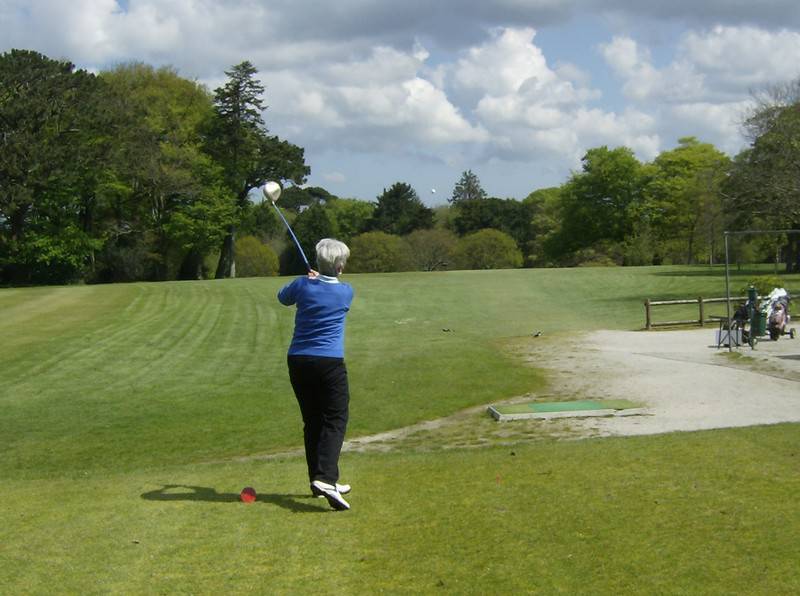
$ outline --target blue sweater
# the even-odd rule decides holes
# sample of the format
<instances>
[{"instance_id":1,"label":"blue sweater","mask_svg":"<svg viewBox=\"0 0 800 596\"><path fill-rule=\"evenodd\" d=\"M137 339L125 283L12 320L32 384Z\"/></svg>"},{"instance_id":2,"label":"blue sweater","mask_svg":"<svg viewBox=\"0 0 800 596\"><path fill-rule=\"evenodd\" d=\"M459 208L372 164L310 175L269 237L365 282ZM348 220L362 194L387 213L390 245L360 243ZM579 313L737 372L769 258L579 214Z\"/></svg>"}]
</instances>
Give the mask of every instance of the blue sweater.
<instances>
[{"instance_id":1,"label":"blue sweater","mask_svg":"<svg viewBox=\"0 0 800 596\"><path fill-rule=\"evenodd\" d=\"M289 356L296 355L344 358L344 330L345 318L353 298L353 288L348 284L340 282L335 278L320 275L317 279L312 280L307 277L299 277L282 288L277 295L279 301L286 306L295 304L297 308L293 338L288 352Z\"/></svg>"}]
</instances>

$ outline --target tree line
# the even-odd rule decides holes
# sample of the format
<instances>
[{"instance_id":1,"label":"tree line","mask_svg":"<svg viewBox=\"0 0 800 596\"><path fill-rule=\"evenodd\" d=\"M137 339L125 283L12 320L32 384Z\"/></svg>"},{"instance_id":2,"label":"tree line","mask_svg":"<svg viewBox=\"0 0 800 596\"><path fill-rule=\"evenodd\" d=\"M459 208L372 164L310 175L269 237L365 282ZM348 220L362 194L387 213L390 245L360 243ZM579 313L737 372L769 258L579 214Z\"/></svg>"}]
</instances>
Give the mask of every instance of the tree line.
<instances>
[{"instance_id":1,"label":"tree line","mask_svg":"<svg viewBox=\"0 0 800 596\"><path fill-rule=\"evenodd\" d=\"M219 278L235 275L235 240L240 224L249 215L249 190L271 179L303 183L309 172L303 149L268 133L261 116L263 88L254 77L256 69L246 61L227 70L228 81L212 93L197 83L180 77L174 70L137 63L123 65L95 75L29 50L12 50L0 56L0 280L6 283L60 283L78 280L101 282L137 280L190 279L205 275L205 260L212 250L218 255L212 274Z\"/></svg>"},{"instance_id":2,"label":"tree line","mask_svg":"<svg viewBox=\"0 0 800 596\"><path fill-rule=\"evenodd\" d=\"M264 88L256 78L256 67L245 61L229 69L226 83L212 92L169 69L139 63L122 65L95 75L29 50L13 50L0 58L0 283L114 282L302 273L303 264L270 206L253 191L270 179L284 184L280 203L309 256L317 239L331 235L351 244L352 256L347 270L354 272L566 266L716 263L723 259L722 232L727 229L783 229L800 227L800 81L770 89L759 96L744 124L751 144L734 158L693 137L679 139L677 147L644 164L626 147L588 149L580 166L561 186L535 190L522 200L490 197L470 170L456 182L447 205L429 209L410 185L398 180L370 202L335 196L323 188L304 186L310 170L301 147L269 134L262 115ZM788 271L800 271L798 236L753 238L736 244L732 258L745 261L783 261Z\"/></svg>"}]
</instances>

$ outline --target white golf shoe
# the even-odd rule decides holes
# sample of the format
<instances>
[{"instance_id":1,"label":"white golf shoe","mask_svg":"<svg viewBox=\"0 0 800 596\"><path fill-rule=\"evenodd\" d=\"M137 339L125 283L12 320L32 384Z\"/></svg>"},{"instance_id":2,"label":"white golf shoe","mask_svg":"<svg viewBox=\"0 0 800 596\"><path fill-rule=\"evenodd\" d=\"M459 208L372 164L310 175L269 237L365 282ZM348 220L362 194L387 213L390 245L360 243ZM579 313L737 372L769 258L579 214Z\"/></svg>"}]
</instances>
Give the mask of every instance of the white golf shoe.
<instances>
[{"instance_id":1,"label":"white golf shoe","mask_svg":"<svg viewBox=\"0 0 800 596\"><path fill-rule=\"evenodd\" d=\"M336 489L341 495L348 494L351 490L351 485L347 484L342 484L336 483ZM324 496L324 494L312 484L311 487L311 491L313 495L320 498Z\"/></svg>"},{"instance_id":2,"label":"white golf shoe","mask_svg":"<svg viewBox=\"0 0 800 596\"><path fill-rule=\"evenodd\" d=\"M346 510L350 509L349 503L343 498L342 494L337 488L341 486L349 491L350 489L349 485L332 485L315 479L311 484L311 490L314 495L325 497L332 508L336 510Z\"/></svg>"}]
</instances>

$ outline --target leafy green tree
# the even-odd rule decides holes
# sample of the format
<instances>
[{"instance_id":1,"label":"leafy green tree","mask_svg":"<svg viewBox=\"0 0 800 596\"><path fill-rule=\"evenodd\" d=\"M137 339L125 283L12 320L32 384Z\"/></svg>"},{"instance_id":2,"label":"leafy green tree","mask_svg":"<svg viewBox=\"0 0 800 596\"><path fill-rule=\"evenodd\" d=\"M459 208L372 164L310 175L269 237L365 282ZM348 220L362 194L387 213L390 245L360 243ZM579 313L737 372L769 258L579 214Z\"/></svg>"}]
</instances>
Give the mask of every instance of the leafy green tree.
<instances>
[{"instance_id":1,"label":"leafy green tree","mask_svg":"<svg viewBox=\"0 0 800 596\"><path fill-rule=\"evenodd\" d=\"M82 226L79 196L86 183L82 178L81 151L88 152L87 139L91 137L93 125L91 111L99 85L95 76L75 68L70 62L52 60L36 52L24 50L12 50L0 56L0 279L7 281L64 282L78 277L98 245L97 239Z\"/></svg>"},{"instance_id":2,"label":"leafy green tree","mask_svg":"<svg viewBox=\"0 0 800 596\"><path fill-rule=\"evenodd\" d=\"M272 249L253 236L242 236L236 240L237 268L237 275L240 277L257 277L274 276L278 274L279 266L278 257Z\"/></svg>"},{"instance_id":3,"label":"leafy green tree","mask_svg":"<svg viewBox=\"0 0 800 596\"><path fill-rule=\"evenodd\" d=\"M315 260L315 246L322 238L335 238L339 233L335 222L323 205L319 204L314 204L299 214L291 225L312 268L316 267ZM299 274L305 272L305 265L287 231L285 248L281 256L281 274Z\"/></svg>"},{"instance_id":4,"label":"leafy green tree","mask_svg":"<svg viewBox=\"0 0 800 596\"><path fill-rule=\"evenodd\" d=\"M462 175L460 179L456 184L449 202L455 204L465 201L477 200L486 198L487 194L481 186L478 176L470 170L466 170Z\"/></svg>"},{"instance_id":5,"label":"leafy green tree","mask_svg":"<svg viewBox=\"0 0 800 596\"><path fill-rule=\"evenodd\" d=\"M518 244L522 244L529 240L531 234L530 221L531 215L527 205L513 199L485 198L483 199L468 199L458 202L453 208L456 212L453 222L453 226L456 233L461 236L487 228L493 228L504 232L512 236Z\"/></svg>"},{"instance_id":6,"label":"leafy green tree","mask_svg":"<svg viewBox=\"0 0 800 596\"><path fill-rule=\"evenodd\" d=\"M367 231L373 216L375 208L374 204L369 202L355 199L350 199L340 198L333 201L326 203L325 207L331 217L336 223L338 234L337 238L349 245L352 238Z\"/></svg>"},{"instance_id":7,"label":"leafy green tree","mask_svg":"<svg viewBox=\"0 0 800 596\"><path fill-rule=\"evenodd\" d=\"M447 269L453 265L453 260L457 245L458 239L451 231L440 229L415 230L405 238L411 250L411 257L415 269L426 271L442 270Z\"/></svg>"},{"instance_id":8,"label":"leafy green tree","mask_svg":"<svg viewBox=\"0 0 800 596\"><path fill-rule=\"evenodd\" d=\"M351 242L351 255L348 262L347 270L352 273L397 272L411 269L411 259L410 250L407 243L398 236L379 231L375 231L362 234L353 238Z\"/></svg>"},{"instance_id":9,"label":"leafy green tree","mask_svg":"<svg viewBox=\"0 0 800 596\"><path fill-rule=\"evenodd\" d=\"M377 204L369 227L375 231L381 231L400 236L406 235L417 229L425 229L433 227L434 211L424 205L413 188L406 183L398 182L391 186L388 190L384 189L383 193L377 198Z\"/></svg>"},{"instance_id":10,"label":"leafy green tree","mask_svg":"<svg viewBox=\"0 0 800 596\"><path fill-rule=\"evenodd\" d=\"M337 198L322 187L304 187L293 185L284 188L280 200L281 208L297 211L302 207L306 207L316 203L328 204L334 202Z\"/></svg>"},{"instance_id":11,"label":"leafy green tree","mask_svg":"<svg viewBox=\"0 0 800 596\"><path fill-rule=\"evenodd\" d=\"M523 260L522 255L512 237L498 230L490 229L484 229L465 236L459 240L456 252L456 258L459 268L466 269L496 269L517 268L522 266Z\"/></svg>"},{"instance_id":12,"label":"leafy green tree","mask_svg":"<svg viewBox=\"0 0 800 596\"><path fill-rule=\"evenodd\" d=\"M304 160L304 149L269 135L261 114L265 107L261 99L265 88L255 78L257 70L250 62L244 61L225 72L229 78L225 85L215 90L214 99L214 117L208 129L207 152L223 167L225 184L231 203L239 211L239 219L250 204L248 198L249 192L269 180L282 181L290 180L301 185L310 171ZM215 278L235 277L235 246L236 222L228 226L220 252L220 257Z\"/></svg>"},{"instance_id":13,"label":"leafy green tree","mask_svg":"<svg viewBox=\"0 0 800 596\"><path fill-rule=\"evenodd\" d=\"M641 208L644 215L643 221L648 229L657 231L659 240L663 243L673 243L682 247L683 256L670 259L692 264L698 256L698 239L707 239L712 243L717 235L722 233L720 185L729 167L729 158L710 143L702 143L693 137L680 138L678 147L670 151L661 152L648 170L649 178L645 187L644 198Z\"/></svg>"},{"instance_id":14,"label":"leafy green tree","mask_svg":"<svg viewBox=\"0 0 800 596\"><path fill-rule=\"evenodd\" d=\"M575 173L561 189L560 212L561 230L548 240L548 250L562 260L568 260L571 253L602 243L620 243L634 230L635 216L642 200L643 174L642 164L637 160L630 149L622 147L611 150L604 146L588 150L583 159L582 171Z\"/></svg>"},{"instance_id":15,"label":"leafy green tree","mask_svg":"<svg viewBox=\"0 0 800 596\"><path fill-rule=\"evenodd\" d=\"M243 213L243 218L239 226L238 232L243 235L249 235L257 237L260 241L265 242L282 234L284 230L283 225L271 204L268 200L262 200L259 196L259 201L253 205Z\"/></svg>"},{"instance_id":16,"label":"leafy green tree","mask_svg":"<svg viewBox=\"0 0 800 596\"><path fill-rule=\"evenodd\" d=\"M463 199L454 206L455 216L452 222L453 228L457 235L462 236L487 228L501 229L504 227L505 203L499 199L493 198L484 198L480 199Z\"/></svg>"},{"instance_id":17,"label":"leafy green tree","mask_svg":"<svg viewBox=\"0 0 800 596\"><path fill-rule=\"evenodd\" d=\"M452 231L455 231L454 221L457 214L457 210L449 204L439 205L433 207L434 215L434 227L438 229L444 229Z\"/></svg>"},{"instance_id":18,"label":"leafy green tree","mask_svg":"<svg viewBox=\"0 0 800 596\"><path fill-rule=\"evenodd\" d=\"M774 87L762 94L752 112L745 122L745 129L751 140L750 146L736 157L732 166L730 176L724 187L727 211L737 217L737 225L744 227L757 218L770 227L781 229L800 229L800 112L800 78L788 84ZM800 235L795 234L786 239L786 272L800 272Z\"/></svg>"},{"instance_id":19,"label":"leafy green tree","mask_svg":"<svg viewBox=\"0 0 800 596\"><path fill-rule=\"evenodd\" d=\"M100 75L109 89L109 106L114 110L117 138L110 164L112 181L111 192L101 191L102 202L97 207L97 219L104 219L110 232L107 249L116 243L124 255L125 249L148 255L144 270L136 273L154 279L167 279L178 273L181 278L194 279L200 277L204 254L221 242L226 227L234 220L234 210L226 198L221 169L205 152L201 132L213 115L211 97L202 86L181 77L171 68L158 68L136 63L121 66ZM117 264L106 258L104 277L118 280ZM127 230L126 234L113 233L119 229ZM139 243L143 244L143 251L136 249Z\"/></svg>"},{"instance_id":20,"label":"leafy green tree","mask_svg":"<svg viewBox=\"0 0 800 596\"><path fill-rule=\"evenodd\" d=\"M642 266L655 264L659 257L659 253L663 252L655 235L647 223L637 226L633 233L627 236L619 247L622 264L628 266Z\"/></svg>"},{"instance_id":21,"label":"leafy green tree","mask_svg":"<svg viewBox=\"0 0 800 596\"><path fill-rule=\"evenodd\" d=\"M552 238L557 237L560 231L561 222L560 218L561 208L561 189L556 187L535 190L523 200L524 213L529 225L529 233L526 241L522 246L527 266L549 266L556 262L558 255L549 254L548 248Z\"/></svg>"}]
</instances>

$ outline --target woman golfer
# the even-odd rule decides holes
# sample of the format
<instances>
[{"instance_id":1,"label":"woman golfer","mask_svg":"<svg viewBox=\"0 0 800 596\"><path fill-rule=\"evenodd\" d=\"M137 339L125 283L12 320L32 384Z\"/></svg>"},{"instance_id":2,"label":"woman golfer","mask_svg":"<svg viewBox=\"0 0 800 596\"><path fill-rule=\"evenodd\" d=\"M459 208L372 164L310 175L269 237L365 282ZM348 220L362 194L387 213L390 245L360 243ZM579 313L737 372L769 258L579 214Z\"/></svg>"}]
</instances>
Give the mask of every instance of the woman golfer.
<instances>
[{"instance_id":1,"label":"woman golfer","mask_svg":"<svg viewBox=\"0 0 800 596\"><path fill-rule=\"evenodd\" d=\"M339 479L338 461L348 421L349 393L347 372L344 360L344 330L345 318L353 298L353 287L338 280L349 256L349 248L343 243L333 239L322 239L316 246L316 259L319 272L311 270L306 277L298 277L278 292L278 300L285 306L296 305L295 328L287 358L290 380L301 411L304 427L305 451L311 490L314 495L325 497L332 508L338 510L350 509L350 505L342 495L350 492L350 486L337 483Z\"/></svg>"}]
</instances>

